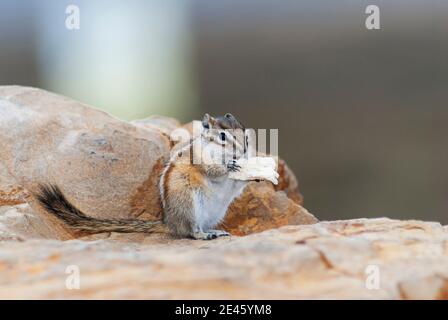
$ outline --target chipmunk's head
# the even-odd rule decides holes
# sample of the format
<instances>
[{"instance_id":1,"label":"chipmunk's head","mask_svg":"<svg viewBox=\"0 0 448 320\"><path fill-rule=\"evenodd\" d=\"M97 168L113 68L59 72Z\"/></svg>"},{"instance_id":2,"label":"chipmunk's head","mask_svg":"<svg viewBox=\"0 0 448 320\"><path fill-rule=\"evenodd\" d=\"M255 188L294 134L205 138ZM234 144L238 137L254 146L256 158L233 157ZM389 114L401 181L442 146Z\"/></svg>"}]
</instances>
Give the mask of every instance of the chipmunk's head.
<instances>
[{"instance_id":1,"label":"chipmunk's head","mask_svg":"<svg viewBox=\"0 0 448 320\"><path fill-rule=\"evenodd\" d=\"M246 154L248 147L248 139L245 128L234 116L229 113L223 116L215 118L206 113L204 116L202 122L203 129L202 132L202 138L211 157L219 163L226 163L233 159L238 159L242 157Z\"/></svg>"}]
</instances>

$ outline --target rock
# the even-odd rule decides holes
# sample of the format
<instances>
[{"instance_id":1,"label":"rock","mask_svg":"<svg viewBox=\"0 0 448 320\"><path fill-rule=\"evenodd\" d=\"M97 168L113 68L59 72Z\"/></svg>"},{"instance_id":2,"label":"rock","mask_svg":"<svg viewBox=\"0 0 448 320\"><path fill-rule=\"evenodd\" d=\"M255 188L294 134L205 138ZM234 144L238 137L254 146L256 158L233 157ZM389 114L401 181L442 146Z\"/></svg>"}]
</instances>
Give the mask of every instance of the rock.
<instances>
[{"instance_id":1,"label":"rock","mask_svg":"<svg viewBox=\"0 0 448 320\"><path fill-rule=\"evenodd\" d=\"M180 126L178 120L162 117L153 117L128 123L115 118L106 113L72 100L40 89L15 86L0 86L0 184L0 205L15 205L28 202L32 208L26 214L44 222L34 228L44 227L29 234L30 238L47 233L49 226L53 238L66 240L86 235L72 230L37 206L29 193L37 191L38 183L56 183L74 204L87 214L97 218L125 218L160 219L162 215L158 193L158 178L173 145L169 138L171 132ZM237 234L248 234L290 223L315 223L316 219L294 203L302 204L295 177L284 163L278 188L261 184L259 189L254 187L248 188L224 222L230 232ZM9 225L5 228L15 234L15 230L24 238L23 230L29 230L19 223L27 223L28 219L17 218L15 222L10 219L5 220Z\"/></svg>"},{"instance_id":2,"label":"rock","mask_svg":"<svg viewBox=\"0 0 448 320\"><path fill-rule=\"evenodd\" d=\"M282 191L276 191L271 183L267 182L250 182L246 188L245 192L236 200L232 204L222 225L223 229L230 230L232 234L239 235L245 235L290 224L309 224L316 223L318 220L305 209L287 197L286 193Z\"/></svg>"},{"instance_id":3,"label":"rock","mask_svg":"<svg viewBox=\"0 0 448 320\"><path fill-rule=\"evenodd\" d=\"M153 116L144 119L134 120L130 122L136 126L141 127L145 129L154 130L161 132L168 139L170 139L170 135L172 131L181 126L180 122L175 119L167 117L159 116Z\"/></svg>"},{"instance_id":4,"label":"rock","mask_svg":"<svg viewBox=\"0 0 448 320\"><path fill-rule=\"evenodd\" d=\"M24 189L20 186L18 184L15 180L9 173L4 165L0 161L0 206L5 205L13 205L23 203L25 202L25 196Z\"/></svg>"},{"instance_id":5,"label":"rock","mask_svg":"<svg viewBox=\"0 0 448 320\"><path fill-rule=\"evenodd\" d=\"M35 214L28 204L24 203L19 205L11 206L0 206L0 240L13 240L22 241L33 238L34 239L54 239L54 231L52 227L46 219L40 219L38 215Z\"/></svg>"},{"instance_id":6,"label":"rock","mask_svg":"<svg viewBox=\"0 0 448 320\"><path fill-rule=\"evenodd\" d=\"M278 172L280 176L278 185L275 185L275 191L284 191L289 198L299 205L303 205L303 197L299 191L299 185L297 180L293 172L287 165L285 161L279 158L278 165Z\"/></svg>"},{"instance_id":7,"label":"rock","mask_svg":"<svg viewBox=\"0 0 448 320\"><path fill-rule=\"evenodd\" d=\"M31 298L36 299L89 299L93 298L120 299L258 299L366 299L446 298L446 290L448 283L448 228L436 223L417 221L401 221L382 218L326 222L310 225L288 226L242 237L223 238L211 241L177 240L158 235L131 240L123 236L94 241L79 241L31 240L24 242L0 242L0 298L17 299ZM67 289L66 280L77 267L80 275L80 289ZM370 277L378 275L378 288Z\"/></svg>"},{"instance_id":8,"label":"rock","mask_svg":"<svg viewBox=\"0 0 448 320\"><path fill-rule=\"evenodd\" d=\"M437 275L429 275L421 278L405 280L399 284L399 288L401 296L405 299L422 300L448 300L448 277L444 277Z\"/></svg>"},{"instance_id":9,"label":"rock","mask_svg":"<svg viewBox=\"0 0 448 320\"><path fill-rule=\"evenodd\" d=\"M102 111L96 110L74 101L39 89L8 86L0 88L0 145L1 151L0 160L20 187L32 191L36 191L38 183L54 183L60 186L65 194L82 210L96 218L121 218L157 216L157 209L148 213L147 208L157 207L159 202L156 180L157 170L169 154L170 142L160 131L150 128L142 128L119 120ZM55 225L55 237L64 239L74 237L73 233L55 219L51 219ZM37 214L48 220L48 215L41 212L28 197ZM136 199L145 199L145 205Z\"/></svg>"}]
</instances>

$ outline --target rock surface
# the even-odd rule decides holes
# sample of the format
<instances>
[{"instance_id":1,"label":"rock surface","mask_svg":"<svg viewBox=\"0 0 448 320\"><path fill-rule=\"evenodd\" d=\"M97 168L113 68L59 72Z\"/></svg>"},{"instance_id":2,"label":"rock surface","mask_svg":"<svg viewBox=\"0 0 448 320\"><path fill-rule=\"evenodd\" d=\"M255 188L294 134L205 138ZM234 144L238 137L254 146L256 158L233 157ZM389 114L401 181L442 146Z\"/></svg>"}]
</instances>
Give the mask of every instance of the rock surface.
<instances>
[{"instance_id":1,"label":"rock surface","mask_svg":"<svg viewBox=\"0 0 448 320\"><path fill-rule=\"evenodd\" d=\"M246 188L246 191L230 206L225 220L222 225L223 229L230 230L233 235L244 235L269 229L291 224L312 224L317 222L317 219L304 208L288 198L286 192L276 192L273 185L268 182L250 182Z\"/></svg>"},{"instance_id":2,"label":"rock surface","mask_svg":"<svg viewBox=\"0 0 448 320\"><path fill-rule=\"evenodd\" d=\"M158 178L164 163L169 157L173 143L170 139L170 133L181 125L177 120L161 117L153 117L128 123L115 118L106 113L67 98L38 89L15 86L0 86L0 201L0 205L13 205L28 202L34 210L28 210L27 217L33 216L43 222L32 226L31 239L37 235L65 240L81 236L41 210L34 202L29 191L37 191L37 183L56 183L71 201L88 215L98 218L125 218L160 219L162 214L158 192ZM314 223L318 220L301 207L302 199L297 187L297 181L293 174L282 169L281 187L261 185L260 191L253 186L238 203L236 208L248 206L252 210L234 211L224 223L228 227L228 231L243 234L264 230L289 223ZM19 223L26 223L30 219L11 218L4 220L4 230L10 230L12 236L19 234L20 238L27 237L22 231L30 227ZM48 230L52 230L52 234L48 236Z\"/></svg>"},{"instance_id":3,"label":"rock surface","mask_svg":"<svg viewBox=\"0 0 448 320\"><path fill-rule=\"evenodd\" d=\"M132 199L143 197L154 207L158 202L156 185L147 182L153 180L156 174L155 169L160 166L169 151L170 144L167 138L158 131L150 128L144 129L116 119L105 113L69 99L38 89L12 86L0 88L0 162L17 184L17 188L24 190L22 197L33 203L25 190L35 191L38 183L53 183L59 185L71 200L91 216L105 218L122 218L142 216L145 212L145 208L140 207L138 201L133 202ZM65 239L72 238L73 234L57 221L50 219L35 206L35 212L54 225L56 238Z\"/></svg>"},{"instance_id":4,"label":"rock surface","mask_svg":"<svg viewBox=\"0 0 448 320\"><path fill-rule=\"evenodd\" d=\"M236 236L209 241L171 239L168 235L110 234L86 235L75 233L36 207L30 195L38 183L57 183L72 201L89 215L100 218L123 218L160 219L161 215L157 189L157 177L173 146L169 134L181 125L174 119L155 117L126 123L78 102L37 89L11 86L0 88L0 244L0 299L118 298L251 299L345 298L368 299L448 299L448 228L436 223L382 219L365 219L316 223L317 219L303 208L296 178L283 160L279 160L279 186L264 182L251 182L243 194L230 208L223 226ZM80 289L70 289L75 275L79 270Z\"/></svg>"},{"instance_id":5,"label":"rock surface","mask_svg":"<svg viewBox=\"0 0 448 320\"><path fill-rule=\"evenodd\" d=\"M116 234L107 239L92 241L71 240L66 242L51 240L31 240L24 242L0 242L0 298L10 299L15 298L106 298L145 299L149 298L188 299L290 299L306 298L407 299L417 298L430 299L448 299L448 227L435 223L415 221L399 221L382 218L326 222L311 225L288 226L243 237L223 238L211 241L175 240L162 236L153 236L130 238ZM73 285L73 270L79 270L80 280L80 289L67 289L66 284ZM371 278L372 274L379 277L378 288Z\"/></svg>"}]
</instances>

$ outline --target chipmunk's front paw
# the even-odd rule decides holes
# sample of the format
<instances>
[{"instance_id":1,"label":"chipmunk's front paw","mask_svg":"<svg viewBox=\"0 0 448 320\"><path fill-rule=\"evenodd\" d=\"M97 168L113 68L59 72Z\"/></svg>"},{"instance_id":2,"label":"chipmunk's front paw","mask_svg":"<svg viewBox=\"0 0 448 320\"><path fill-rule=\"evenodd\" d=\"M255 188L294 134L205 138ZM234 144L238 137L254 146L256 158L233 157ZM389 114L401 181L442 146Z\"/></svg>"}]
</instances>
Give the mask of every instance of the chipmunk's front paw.
<instances>
[{"instance_id":1,"label":"chipmunk's front paw","mask_svg":"<svg viewBox=\"0 0 448 320\"><path fill-rule=\"evenodd\" d=\"M241 168L241 166L237 164L237 161L235 160L231 160L227 165L227 169L232 172L238 172Z\"/></svg>"},{"instance_id":2,"label":"chipmunk's front paw","mask_svg":"<svg viewBox=\"0 0 448 320\"><path fill-rule=\"evenodd\" d=\"M210 230L207 232L215 234L217 237L230 236L230 233L227 232L222 230Z\"/></svg>"},{"instance_id":3,"label":"chipmunk's front paw","mask_svg":"<svg viewBox=\"0 0 448 320\"><path fill-rule=\"evenodd\" d=\"M211 240L215 239L219 237L225 236L229 236L231 235L227 232L220 230L210 230L206 232L196 232L192 234L192 237L197 240Z\"/></svg>"}]
</instances>

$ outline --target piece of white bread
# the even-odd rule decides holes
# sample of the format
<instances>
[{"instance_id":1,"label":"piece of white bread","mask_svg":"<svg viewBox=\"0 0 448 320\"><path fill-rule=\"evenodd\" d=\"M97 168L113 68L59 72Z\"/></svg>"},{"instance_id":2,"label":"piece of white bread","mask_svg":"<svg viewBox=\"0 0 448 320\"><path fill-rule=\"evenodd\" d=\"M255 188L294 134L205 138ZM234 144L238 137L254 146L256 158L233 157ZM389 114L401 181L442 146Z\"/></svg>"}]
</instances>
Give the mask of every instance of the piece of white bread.
<instances>
[{"instance_id":1,"label":"piece of white bread","mask_svg":"<svg viewBox=\"0 0 448 320\"><path fill-rule=\"evenodd\" d=\"M239 171L229 173L229 178L237 180L257 180L257 179L270 181L277 186L278 180L279 175L276 170L276 161L271 157L252 157L247 159L243 158L238 160L237 164L241 167Z\"/></svg>"}]
</instances>

